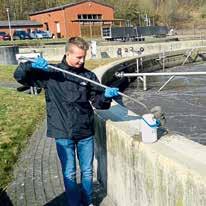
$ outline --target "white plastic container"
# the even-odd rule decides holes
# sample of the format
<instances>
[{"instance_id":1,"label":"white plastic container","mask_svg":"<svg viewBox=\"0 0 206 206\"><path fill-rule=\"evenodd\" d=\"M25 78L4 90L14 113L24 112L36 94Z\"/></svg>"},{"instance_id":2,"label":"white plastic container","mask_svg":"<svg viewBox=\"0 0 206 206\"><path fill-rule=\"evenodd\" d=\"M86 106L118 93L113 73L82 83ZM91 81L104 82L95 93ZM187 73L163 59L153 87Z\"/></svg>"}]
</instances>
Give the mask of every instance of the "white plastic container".
<instances>
[{"instance_id":1,"label":"white plastic container","mask_svg":"<svg viewBox=\"0 0 206 206\"><path fill-rule=\"evenodd\" d=\"M156 141L157 141L157 130L156 119L155 119L153 114L145 114L141 117L144 119L141 119L141 126L142 142L145 143L152 143Z\"/></svg>"}]
</instances>

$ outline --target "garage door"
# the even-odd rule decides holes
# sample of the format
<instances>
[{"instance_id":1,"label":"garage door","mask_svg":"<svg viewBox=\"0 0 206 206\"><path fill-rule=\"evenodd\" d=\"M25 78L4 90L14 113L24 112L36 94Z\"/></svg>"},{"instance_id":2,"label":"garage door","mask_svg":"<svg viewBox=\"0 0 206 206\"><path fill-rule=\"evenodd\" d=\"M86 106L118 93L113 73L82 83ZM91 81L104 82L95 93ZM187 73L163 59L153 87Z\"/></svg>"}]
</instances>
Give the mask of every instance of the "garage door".
<instances>
[{"instance_id":1,"label":"garage door","mask_svg":"<svg viewBox=\"0 0 206 206\"><path fill-rule=\"evenodd\" d=\"M82 37L93 38L101 37L101 25L87 24L82 24L81 27L81 35Z\"/></svg>"}]
</instances>

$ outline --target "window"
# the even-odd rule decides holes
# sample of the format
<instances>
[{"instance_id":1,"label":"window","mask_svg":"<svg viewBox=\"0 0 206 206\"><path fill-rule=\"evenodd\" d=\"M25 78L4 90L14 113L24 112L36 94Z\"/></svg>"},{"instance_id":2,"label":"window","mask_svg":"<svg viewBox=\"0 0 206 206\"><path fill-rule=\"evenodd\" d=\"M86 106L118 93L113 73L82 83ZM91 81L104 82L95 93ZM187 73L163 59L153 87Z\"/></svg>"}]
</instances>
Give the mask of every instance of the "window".
<instances>
[{"instance_id":1,"label":"window","mask_svg":"<svg viewBox=\"0 0 206 206\"><path fill-rule=\"evenodd\" d=\"M111 31L110 27L104 27L106 28L102 28L102 36L105 37L111 37Z\"/></svg>"},{"instance_id":2,"label":"window","mask_svg":"<svg viewBox=\"0 0 206 206\"><path fill-rule=\"evenodd\" d=\"M48 32L49 28L48 22L45 22L44 24L46 28L46 32L47 30Z\"/></svg>"},{"instance_id":3,"label":"window","mask_svg":"<svg viewBox=\"0 0 206 206\"><path fill-rule=\"evenodd\" d=\"M60 26L60 22L55 22L56 26L56 33L60 33L61 31Z\"/></svg>"},{"instance_id":4,"label":"window","mask_svg":"<svg viewBox=\"0 0 206 206\"><path fill-rule=\"evenodd\" d=\"M102 14L78 14L77 16L78 20L87 20L90 19L88 20L93 19L102 19Z\"/></svg>"}]
</instances>

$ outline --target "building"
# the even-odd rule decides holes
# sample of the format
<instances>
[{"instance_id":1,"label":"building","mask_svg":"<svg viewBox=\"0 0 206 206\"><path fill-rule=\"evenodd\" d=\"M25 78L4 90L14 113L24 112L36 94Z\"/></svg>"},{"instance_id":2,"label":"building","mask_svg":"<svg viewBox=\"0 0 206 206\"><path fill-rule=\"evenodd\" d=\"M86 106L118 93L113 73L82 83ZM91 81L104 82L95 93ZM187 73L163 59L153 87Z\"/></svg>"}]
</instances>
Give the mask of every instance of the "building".
<instances>
[{"instance_id":1,"label":"building","mask_svg":"<svg viewBox=\"0 0 206 206\"><path fill-rule=\"evenodd\" d=\"M15 20L17 21L12 21L10 22L11 30L12 35L14 31L19 29L23 30L28 31L36 29L41 29L43 26L43 24L39 22L27 20ZM0 21L0 31L4 31L5 32L10 33L9 28L9 22L7 21Z\"/></svg>"},{"instance_id":2,"label":"building","mask_svg":"<svg viewBox=\"0 0 206 206\"><path fill-rule=\"evenodd\" d=\"M90 37L97 37L101 36L101 30L102 26L109 25L113 24L114 18L114 8L104 3L100 3L94 0L85 0L76 3L72 3L40 11L30 14L30 20L40 22L44 25L43 26L44 30L48 30L52 33L58 38L62 37L66 37L66 38L74 36Z\"/></svg>"}]
</instances>

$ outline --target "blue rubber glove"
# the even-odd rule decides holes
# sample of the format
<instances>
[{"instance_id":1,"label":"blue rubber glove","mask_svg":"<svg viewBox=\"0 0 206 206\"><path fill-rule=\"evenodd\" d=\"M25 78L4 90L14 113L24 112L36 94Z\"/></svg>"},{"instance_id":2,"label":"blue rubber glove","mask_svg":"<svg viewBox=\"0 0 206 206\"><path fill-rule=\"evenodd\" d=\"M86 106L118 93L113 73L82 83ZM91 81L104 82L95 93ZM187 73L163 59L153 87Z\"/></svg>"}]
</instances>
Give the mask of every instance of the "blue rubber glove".
<instances>
[{"instance_id":1,"label":"blue rubber glove","mask_svg":"<svg viewBox=\"0 0 206 206\"><path fill-rule=\"evenodd\" d=\"M109 87L105 89L105 91L104 96L108 98L111 98L120 95L118 93L119 89L117 88L113 88Z\"/></svg>"},{"instance_id":2,"label":"blue rubber glove","mask_svg":"<svg viewBox=\"0 0 206 206\"><path fill-rule=\"evenodd\" d=\"M38 69L46 71L48 70L48 63L46 59L45 61L45 59L41 57L38 57L34 59L34 62L32 62L32 68Z\"/></svg>"}]
</instances>

